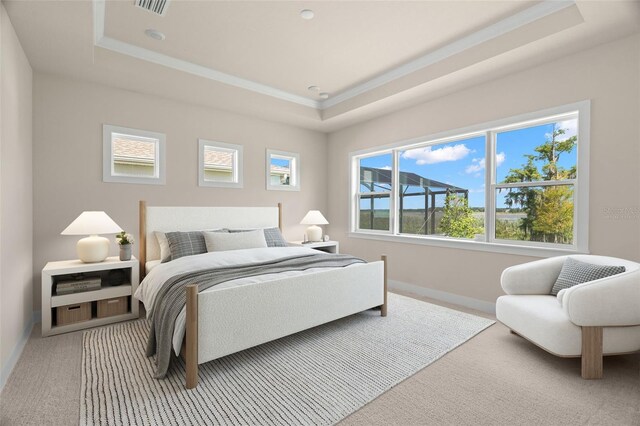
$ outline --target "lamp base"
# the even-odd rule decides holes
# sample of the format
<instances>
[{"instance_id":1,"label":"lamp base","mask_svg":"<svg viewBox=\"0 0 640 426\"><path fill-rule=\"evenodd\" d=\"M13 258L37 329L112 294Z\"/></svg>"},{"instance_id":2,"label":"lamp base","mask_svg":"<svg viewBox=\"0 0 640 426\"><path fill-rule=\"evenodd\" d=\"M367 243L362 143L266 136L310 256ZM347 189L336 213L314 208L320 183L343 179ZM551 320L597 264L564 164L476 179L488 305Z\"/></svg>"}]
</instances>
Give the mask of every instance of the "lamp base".
<instances>
[{"instance_id":1,"label":"lamp base","mask_svg":"<svg viewBox=\"0 0 640 426\"><path fill-rule=\"evenodd\" d=\"M318 242L322 241L322 228L316 225L312 225L308 227L306 232L307 236L309 242Z\"/></svg>"},{"instance_id":2,"label":"lamp base","mask_svg":"<svg viewBox=\"0 0 640 426\"><path fill-rule=\"evenodd\" d=\"M78 257L82 262L89 263L101 262L105 260L108 255L110 242L107 238L94 235L80 239L76 246Z\"/></svg>"}]
</instances>

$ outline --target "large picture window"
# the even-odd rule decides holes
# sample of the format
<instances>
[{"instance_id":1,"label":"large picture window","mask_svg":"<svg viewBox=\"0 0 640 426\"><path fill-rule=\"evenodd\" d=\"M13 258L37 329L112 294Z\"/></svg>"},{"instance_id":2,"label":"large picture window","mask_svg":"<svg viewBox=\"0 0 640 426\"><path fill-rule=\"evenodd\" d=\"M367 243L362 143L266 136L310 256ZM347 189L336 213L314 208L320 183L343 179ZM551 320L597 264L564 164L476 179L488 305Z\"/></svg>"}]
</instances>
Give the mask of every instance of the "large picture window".
<instances>
[{"instance_id":1,"label":"large picture window","mask_svg":"<svg viewBox=\"0 0 640 426\"><path fill-rule=\"evenodd\" d=\"M352 231L354 236L368 237L374 234L395 240L486 250L513 251L535 254L540 248L551 254L559 252L586 252L588 248L587 218L588 214L588 136L589 102L576 104L469 128L399 144L382 150L353 153L351 157L352 195Z\"/></svg>"}]
</instances>

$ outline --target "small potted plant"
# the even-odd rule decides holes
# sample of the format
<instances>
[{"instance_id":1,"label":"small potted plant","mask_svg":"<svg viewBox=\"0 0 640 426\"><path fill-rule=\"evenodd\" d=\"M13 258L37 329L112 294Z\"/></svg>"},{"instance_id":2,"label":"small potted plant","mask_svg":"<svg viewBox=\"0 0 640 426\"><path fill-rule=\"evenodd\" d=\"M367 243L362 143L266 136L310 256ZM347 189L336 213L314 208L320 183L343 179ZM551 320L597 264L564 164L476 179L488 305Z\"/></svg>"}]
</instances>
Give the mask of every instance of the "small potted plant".
<instances>
[{"instance_id":1,"label":"small potted plant","mask_svg":"<svg viewBox=\"0 0 640 426\"><path fill-rule=\"evenodd\" d=\"M116 240L120 247L119 255L120 261L126 261L131 259L131 247L134 243L134 239L132 235L123 231L116 235Z\"/></svg>"}]
</instances>

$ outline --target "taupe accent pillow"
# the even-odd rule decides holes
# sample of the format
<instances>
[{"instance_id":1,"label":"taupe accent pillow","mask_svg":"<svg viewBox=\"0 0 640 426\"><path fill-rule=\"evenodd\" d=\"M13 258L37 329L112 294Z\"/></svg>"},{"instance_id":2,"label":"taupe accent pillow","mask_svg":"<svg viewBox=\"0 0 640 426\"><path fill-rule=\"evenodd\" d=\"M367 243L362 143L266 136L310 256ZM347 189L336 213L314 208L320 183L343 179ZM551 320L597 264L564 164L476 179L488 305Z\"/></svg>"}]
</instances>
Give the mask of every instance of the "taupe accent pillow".
<instances>
[{"instance_id":1,"label":"taupe accent pillow","mask_svg":"<svg viewBox=\"0 0 640 426\"><path fill-rule=\"evenodd\" d=\"M264 234L263 229L259 229L251 231L227 233L203 232L207 252L212 252L267 247L267 245Z\"/></svg>"},{"instance_id":2,"label":"taupe accent pillow","mask_svg":"<svg viewBox=\"0 0 640 426\"><path fill-rule=\"evenodd\" d=\"M264 228L263 230L266 242L268 247L288 247L288 244L282 235L279 228L274 227L272 228ZM251 231L256 229L229 229L228 231L231 233L235 233L246 232Z\"/></svg>"},{"instance_id":3,"label":"taupe accent pillow","mask_svg":"<svg viewBox=\"0 0 640 426\"><path fill-rule=\"evenodd\" d=\"M579 284L592 281L625 272L625 266L596 265L580 261L569 257L565 261L559 276L556 281L551 291L551 295L557 295L560 290L572 287Z\"/></svg>"}]
</instances>

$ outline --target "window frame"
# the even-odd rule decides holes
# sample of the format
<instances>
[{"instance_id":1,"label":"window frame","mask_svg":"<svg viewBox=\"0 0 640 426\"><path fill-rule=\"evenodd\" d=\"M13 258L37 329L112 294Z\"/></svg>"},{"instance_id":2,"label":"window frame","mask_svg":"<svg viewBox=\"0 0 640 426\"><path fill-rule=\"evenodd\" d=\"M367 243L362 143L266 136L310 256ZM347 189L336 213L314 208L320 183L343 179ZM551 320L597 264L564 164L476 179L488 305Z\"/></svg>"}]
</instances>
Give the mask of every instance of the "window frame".
<instances>
[{"instance_id":1,"label":"window frame","mask_svg":"<svg viewBox=\"0 0 640 426\"><path fill-rule=\"evenodd\" d=\"M360 192L360 160L386 154L389 152L374 152L357 157L356 163L356 171L355 184L356 198L355 202L358 207L355 214L356 228L357 232L360 232L376 234L386 234L393 235L394 225L396 221L395 216L395 195L397 191L396 187L397 179L395 175L397 168L394 164L397 164L397 157L392 151L392 182L390 191L376 192ZM384 194L389 193L389 230L360 229L360 211L359 207L362 195Z\"/></svg>"},{"instance_id":2,"label":"window frame","mask_svg":"<svg viewBox=\"0 0 640 426\"><path fill-rule=\"evenodd\" d=\"M165 134L144 130L106 124L103 124L103 182L114 183L145 184L164 185L166 182L166 167L165 152L166 138ZM116 174L114 171L113 140L113 134L120 134L132 136L136 138L149 139L155 140L156 146L154 164L156 171L152 177L148 177Z\"/></svg>"},{"instance_id":3,"label":"window frame","mask_svg":"<svg viewBox=\"0 0 640 426\"><path fill-rule=\"evenodd\" d=\"M416 244L544 257L566 254L589 252L588 232L589 218L589 152L590 100L579 102L519 115L463 128L398 142L387 145L349 153L350 186L349 201L349 237L411 243ZM483 240L468 240L435 235L398 234L397 194L399 182L399 156L401 151L452 142L485 134L485 232ZM577 178L554 181L525 182L510 184L501 184L496 182L496 168L495 159L498 133L572 118L578 118L578 139L576 161L578 172ZM573 185L574 221L573 245L526 241L508 240L495 238L496 198L496 190L501 187L550 186ZM390 205L390 231L366 230L359 229L359 201L358 196L360 171L359 166L360 159L389 153L393 155L392 187Z\"/></svg>"},{"instance_id":4,"label":"window frame","mask_svg":"<svg viewBox=\"0 0 640 426\"><path fill-rule=\"evenodd\" d=\"M198 183L200 187L242 188L243 188L243 146L241 145L219 142L203 139L198 139ZM205 150L206 147L212 147L220 151L229 152L233 152L232 169L233 180L231 182L225 181L211 181L205 179L205 166L204 162Z\"/></svg>"},{"instance_id":5,"label":"window frame","mask_svg":"<svg viewBox=\"0 0 640 426\"><path fill-rule=\"evenodd\" d=\"M292 152L282 151L270 149L266 149L266 156L265 169L266 187L267 190L283 191L300 191L301 186L300 177L300 154ZM291 175L290 176L290 182L293 181L293 184L285 185L271 185L271 161L272 157L290 160Z\"/></svg>"}]
</instances>

